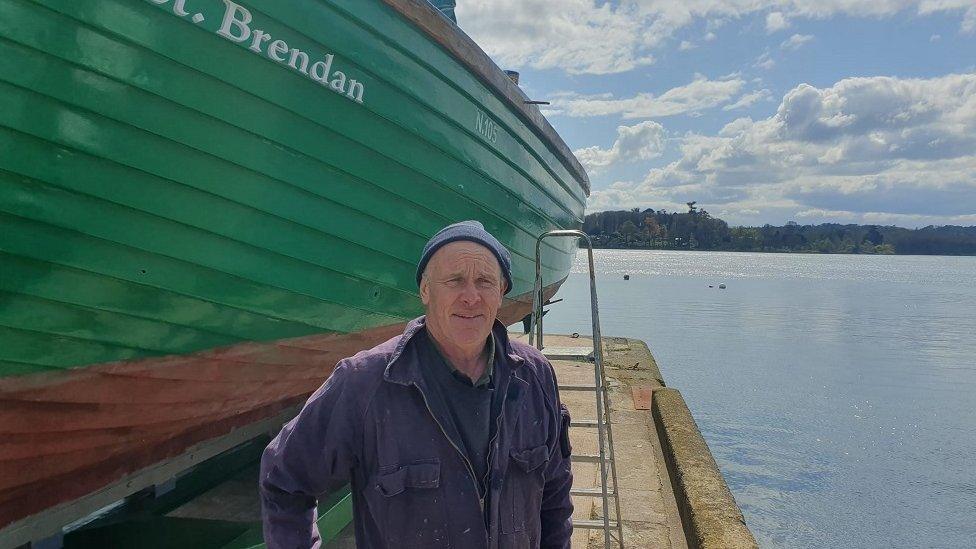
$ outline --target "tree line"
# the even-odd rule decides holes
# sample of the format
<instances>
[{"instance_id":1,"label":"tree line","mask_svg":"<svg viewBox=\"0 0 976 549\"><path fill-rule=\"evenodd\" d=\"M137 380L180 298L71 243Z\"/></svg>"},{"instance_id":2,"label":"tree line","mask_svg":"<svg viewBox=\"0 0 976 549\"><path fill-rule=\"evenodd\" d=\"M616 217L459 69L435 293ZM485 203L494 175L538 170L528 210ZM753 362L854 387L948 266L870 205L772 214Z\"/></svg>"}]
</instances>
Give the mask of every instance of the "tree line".
<instances>
[{"instance_id":1,"label":"tree line","mask_svg":"<svg viewBox=\"0 0 976 549\"><path fill-rule=\"evenodd\" d=\"M929 226L917 229L888 226L827 223L816 225L801 225L791 221L784 226L764 225L760 227L731 227L723 220L713 216L690 201L686 212L634 208L626 211L607 211L592 213L585 217L583 229L592 239L594 246L604 248L675 249L732 251L864 254L953 255L976 255L976 226Z\"/></svg>"}]
</instances>

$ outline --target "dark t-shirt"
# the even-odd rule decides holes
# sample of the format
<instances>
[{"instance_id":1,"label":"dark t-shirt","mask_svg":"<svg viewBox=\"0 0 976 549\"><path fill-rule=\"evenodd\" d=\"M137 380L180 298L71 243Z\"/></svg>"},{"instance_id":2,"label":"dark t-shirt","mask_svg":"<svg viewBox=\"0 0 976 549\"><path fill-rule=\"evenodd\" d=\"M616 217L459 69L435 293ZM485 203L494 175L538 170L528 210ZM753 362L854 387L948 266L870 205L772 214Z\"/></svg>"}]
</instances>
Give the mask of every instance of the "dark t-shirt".
<instances>
[{"instance_id":1,"label":"dark t-shirt","mask_svg":"<svg viewBox=\"0 0 976 549\"><path fill-rule=\"evenodd\" d=\"M476 477L480 495L484 496L487 483L489 444L495 429L492 410L492 400L495 392L493 380L494 342L492 335L486 343L489 351L489 364L481 378L474 382L467 376L453 367L427 334L425 340L432 363L424 365L423 372L428 385L436 395L436 401L443 410L436 414L441 422L448 421L451 425L444 426L449 437L469 461Z\"/></svg>"}]
</instances>

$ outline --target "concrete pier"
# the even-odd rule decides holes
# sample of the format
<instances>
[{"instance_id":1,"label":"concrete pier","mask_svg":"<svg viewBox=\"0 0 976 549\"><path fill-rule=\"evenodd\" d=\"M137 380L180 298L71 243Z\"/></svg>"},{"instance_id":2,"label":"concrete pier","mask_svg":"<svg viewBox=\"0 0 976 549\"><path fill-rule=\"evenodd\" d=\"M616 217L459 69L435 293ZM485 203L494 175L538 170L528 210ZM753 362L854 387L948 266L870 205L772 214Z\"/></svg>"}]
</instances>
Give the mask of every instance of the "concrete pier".
<instances>
[{"instance_id":1,"label":"concrete pier","mask_svg":"<svg viewBox=\"0 0 976 549\"><path fill-rule=\"evenodd\" d=\"M646 344L638 340L604 337L604 353L612 410L612 423L625 547L679 549L694 548L750 549L758 546L678 390L668 388ZM547 334L543 339L561 385L593 384L594 363L586 359L567 359L563 349L592 348L592 339ZM595 398L592 392L562 391L560 397L570 410L574 422L596 419ZM570 433L574 454L598 454L597 429L574 427ZM574 496L575 520L602 519L602 500L596 497ZM574 488L600 488L598 464L574 463ZM603 531L576 529L573 539L573 549L603 547ZM512 335L525 342L528 336Z\"/></svg>"}]
</instances>

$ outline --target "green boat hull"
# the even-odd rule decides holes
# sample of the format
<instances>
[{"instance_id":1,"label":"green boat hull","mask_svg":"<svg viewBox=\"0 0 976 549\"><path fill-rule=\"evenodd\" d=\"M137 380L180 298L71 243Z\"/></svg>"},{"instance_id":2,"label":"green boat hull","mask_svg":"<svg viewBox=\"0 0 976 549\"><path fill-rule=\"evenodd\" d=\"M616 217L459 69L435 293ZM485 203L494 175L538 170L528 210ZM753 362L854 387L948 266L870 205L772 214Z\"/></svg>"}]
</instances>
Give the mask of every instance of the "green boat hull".
<instances>
[{"instance_id":1,"label":"green boat hull","mask_svg":"<svg viewBox=\"0 0 976 549\"><path fill-rule=\"evenodd\" d=\"M535 237L550 229L580 227L589 186L584 172L541 116L465 36L419 0L250 0L0 0L0 403L0 528L72 499L194 445L294 407L328 375L338 358L391 336L409 319L421 314L414 269L425 240L443 226L464 219L481 220L513 253L514 287L503 308L503 320L513 323L526 313L533 283ZM568 274L577 243L563 239L543 246L543 280L550 296Z\"/></svg>"},{"instance_id":2,"label":"green boat hull","mask_svg":"<svg viewBox=\"0 0 976 549\"><path fill-rule=\"evenodd\" d=\"M298 71L216 33L228 8L219 0L197 0L185 6L207 17L199 26L173 13L173 2L1 0L0 9L0 256L3 266L0 323L0 375L14 375L327 332L347 333L401 321L420 314L413 269L424 241L443 225L462 219L479 219L514 251L515 296L531 290L534 238L545 230L578 226L583 212L584 190L548 147L495 93L391 8L379 2L250 2L252 35L259 28L315 59L333 53L333 65L364 84L361 104L335 92ZM544 276L549 283L567 275L573 244L560 243L546 249ZM482 131L484 116L490 117L493 133Z\"/></svg>"}]
</instances>

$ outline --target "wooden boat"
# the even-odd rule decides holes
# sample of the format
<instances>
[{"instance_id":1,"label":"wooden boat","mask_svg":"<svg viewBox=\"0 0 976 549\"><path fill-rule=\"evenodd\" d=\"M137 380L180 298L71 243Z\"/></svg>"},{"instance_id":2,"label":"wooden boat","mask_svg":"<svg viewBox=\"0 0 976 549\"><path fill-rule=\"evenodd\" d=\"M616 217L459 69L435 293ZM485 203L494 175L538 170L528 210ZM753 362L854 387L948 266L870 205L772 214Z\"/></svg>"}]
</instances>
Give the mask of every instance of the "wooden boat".
<instances>
[{"instance_id":1,"label":"wooden boat","mask_svg":"<svg viewBox=\"0 0 976 549\"><path fill-rule=\"evenodd\" d=\"M513 251L515 286L500 315L506 323L516 322L529 311L535 237L548 229L580 227L589 185L585 173L570 151L527 98L464 33L422 0L0 0L0 540L31 540L47 525L75 520L99 501L139 487L121 482L176 458L195 460L192 449L289 412L325 379L338 359L397 334L407 320L422 313L414 282L415 265L424 242L443 225L463 219L479 219ZM543 249L544 283L550 296L568 273L576 244L554 240Z\"/></svg>"}]
</instances>

